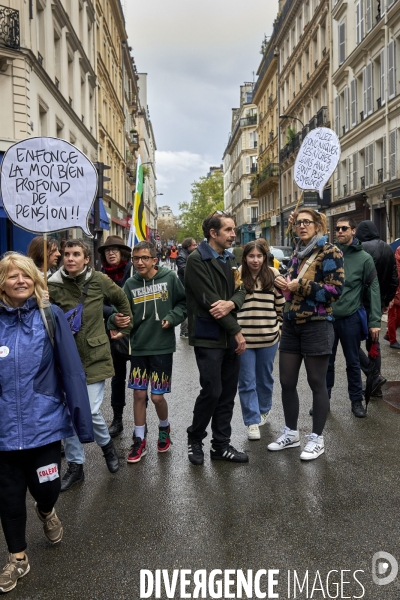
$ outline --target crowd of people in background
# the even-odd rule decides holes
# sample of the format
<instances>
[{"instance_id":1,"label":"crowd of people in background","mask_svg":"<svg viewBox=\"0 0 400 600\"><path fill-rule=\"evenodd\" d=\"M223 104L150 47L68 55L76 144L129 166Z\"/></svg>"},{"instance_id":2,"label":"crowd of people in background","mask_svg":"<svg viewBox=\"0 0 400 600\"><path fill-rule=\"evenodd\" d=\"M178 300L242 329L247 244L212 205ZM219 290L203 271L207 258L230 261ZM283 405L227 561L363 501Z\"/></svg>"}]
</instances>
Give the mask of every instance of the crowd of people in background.
<instances>
[{"instance_id":1,"label":"crowd of people in background","mask_svg":"<svg viewBox=\"0 0 400 600\"><path fill-rule=\"evenodd\" d=\"M395 332L400 322L400 247L394 252L380 238L371 220L357 225L352 219L342 215L335 225L336 243L328 242L326 216L310 208L303 208L289 217L293 236L293 253L287 269L279 271L265 239L257 239L244 245L236 244L235 222L229 212L215 211L203 221L203 242L189 237L168 249L143 240L131 249L120 236L112 235L99 247L101 272L93 270L90 246L81 239L69 239L59 248L56 239L33 238L25 256L15 252L6 253L0 262L0 413L0 514L10 558L0 575L0 592L9 592L30 569L25 536L27 488L35 500L36 512L49 542L56 545L62 540L63 526L54 509L59 494L84 481L85 443L98 442L108 470L115 475L120 465L113 441L124 429L123 418L127 387L133 390L134 428L127 463L138 463L148 452L146 416L150 399L159 420L156 448L161 454L170 450L173 436L166 397L172 388L173 356L176 349L175 327L180 326L180 337L194 347L201 389L194 403L193 418L187 429L189 462L194 465L204 464L204 440L211 426L210 459L247 464L248 455L231 444L231 423L237 391L249 441L261 439L260 427L266 423L272 410L274 360L279 349L279 379L285 423L281 434L267 446L271 453L300 446L298 379L303 360L312 394L312 426L299 458L305 461L316 460L325 450L323 433L330 406L338 344L343 346L351 411L358 419L366 416L369 396L379 396L386 379L382 373L379 339L382 313L388 313L387 339L391 348L400 349ZM112 422L108 427L101 413L106 378L111 378ZM61 475L61 444L63 439L67 468ZM362 371L366 376L366 390L362 384Z\"/></svg>"}]
</instances>

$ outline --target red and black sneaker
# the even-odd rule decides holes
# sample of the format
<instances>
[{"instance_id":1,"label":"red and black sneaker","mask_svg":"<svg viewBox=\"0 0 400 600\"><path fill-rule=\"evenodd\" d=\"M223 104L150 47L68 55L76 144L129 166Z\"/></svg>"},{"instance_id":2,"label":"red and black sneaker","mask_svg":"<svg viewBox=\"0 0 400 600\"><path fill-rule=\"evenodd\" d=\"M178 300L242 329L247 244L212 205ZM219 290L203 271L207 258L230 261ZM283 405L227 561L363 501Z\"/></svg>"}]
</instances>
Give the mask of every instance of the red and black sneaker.
<instances>
[{"instance_id":1,"label":"red and black sneaker","mask_svg":"<svg viewBox=\"0 0 400 600\"><path fill-rule=\"evenodd\" d=\"M172 443L170 437L170 425L166 426L168 427L159 427L159 434L157 447L159 453L165 452L169 450Z\"/></svg>"},{"instance_id":2,"label":"red and black sneaker","mask_svg":"<svg viewBox=\"0 0 400 600\"><path fill-rule=\"evenodd\" d=\"M146 439L143 439L139 437L135 437L133 441L134 441L127 456L127 463L135 463L140 461L142 457L146 455L147 453L146 443Z\"/></svg>"}]
</instances>

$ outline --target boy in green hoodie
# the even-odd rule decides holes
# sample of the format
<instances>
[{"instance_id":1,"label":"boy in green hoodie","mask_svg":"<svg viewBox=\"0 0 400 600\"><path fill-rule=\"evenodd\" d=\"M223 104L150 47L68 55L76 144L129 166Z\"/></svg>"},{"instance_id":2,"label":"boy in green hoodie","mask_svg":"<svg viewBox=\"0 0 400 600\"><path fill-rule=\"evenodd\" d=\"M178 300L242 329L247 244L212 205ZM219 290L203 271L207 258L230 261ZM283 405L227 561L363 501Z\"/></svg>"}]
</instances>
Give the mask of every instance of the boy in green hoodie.
<instances>
[{"instance_id":1,"label":"boy in green hoodie","mask_svg":"<svg viewBox=\"0 0 400 600\"><path fill-rule=\"evenodd\" d=\"M132 261L136 270L134 276L128 279L123 288L128 297L133 316L133 327L130 338L131 350L131 372L128 385L133 390L134 432L133 443L127 457L127 463L137 463L147 453L146 440L146 397L148 384L151 383L151 399L155 406L159 421L158 452L167 452L171 445L167 403L163 394L171 392L171 380L173 357L176 347L174 328L185 320L187 312L184 287L174 272L165 267L156 267L157 259L156 248L151 242L143 241L134 246ZM113 324L113 316L109 323Z\"/></svg>"}]
</instances>

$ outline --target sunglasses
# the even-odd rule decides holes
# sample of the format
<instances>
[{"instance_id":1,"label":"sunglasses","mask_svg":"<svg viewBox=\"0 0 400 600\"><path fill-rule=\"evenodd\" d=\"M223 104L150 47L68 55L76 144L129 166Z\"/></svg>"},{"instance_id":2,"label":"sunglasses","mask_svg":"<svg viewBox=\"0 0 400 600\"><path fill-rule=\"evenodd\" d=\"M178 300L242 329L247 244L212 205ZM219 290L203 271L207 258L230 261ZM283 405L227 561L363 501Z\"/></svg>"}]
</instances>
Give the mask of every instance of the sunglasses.
<instances>
[{"instance_id":1,"label":"sunglasses","mask_svg":"<svg viewBox=\"0 0 400 600\"><path fill-rule=\"evenodd\" d=\"M211 216L212 218L214 215L225 216L228 214L226 212L221 210L216 210L218 211L214 211Z\"/></svg>"},{"instance_id":2,"label":"sunglasses","mask_svg":"<svg viewBox=\"0 0 400 600\"><path fill-rule=\"evenodd\" d=\"M349 229L351 228L348 226L337 226L335 229L336 232L340 232L342 230L344 232L345 232Z\"/></svg>"}]
</instances>

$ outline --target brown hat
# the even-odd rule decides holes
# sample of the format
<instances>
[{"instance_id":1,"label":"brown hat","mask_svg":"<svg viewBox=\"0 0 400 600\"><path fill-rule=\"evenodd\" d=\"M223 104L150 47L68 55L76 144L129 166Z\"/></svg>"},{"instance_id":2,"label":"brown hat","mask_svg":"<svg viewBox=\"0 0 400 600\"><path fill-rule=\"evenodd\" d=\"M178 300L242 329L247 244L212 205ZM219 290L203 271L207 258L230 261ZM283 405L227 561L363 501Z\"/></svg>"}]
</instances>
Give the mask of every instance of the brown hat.
<instances>
[{"instance_id":1,"label":"brown hat","mask_svg":"<svg viewBox=\"0 0 400 600\"><path fill-rule=\"evenodd\" d=\"M132 251L130 247L126 245L122 237L121 237L117 235L112 235L107 238L107 239L103 245L98 248L99 253L100 252L104 252L106 248L111 247L117 247L130 253Z\"/></svg>"}]
</instances>

